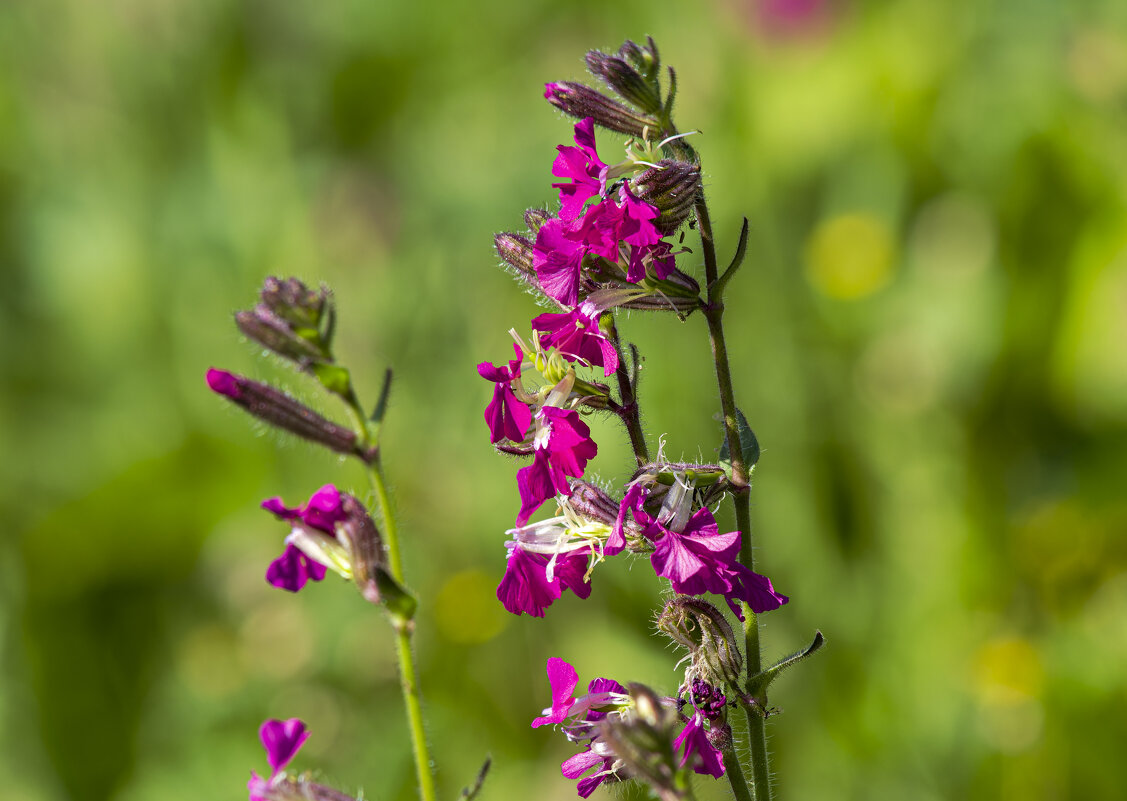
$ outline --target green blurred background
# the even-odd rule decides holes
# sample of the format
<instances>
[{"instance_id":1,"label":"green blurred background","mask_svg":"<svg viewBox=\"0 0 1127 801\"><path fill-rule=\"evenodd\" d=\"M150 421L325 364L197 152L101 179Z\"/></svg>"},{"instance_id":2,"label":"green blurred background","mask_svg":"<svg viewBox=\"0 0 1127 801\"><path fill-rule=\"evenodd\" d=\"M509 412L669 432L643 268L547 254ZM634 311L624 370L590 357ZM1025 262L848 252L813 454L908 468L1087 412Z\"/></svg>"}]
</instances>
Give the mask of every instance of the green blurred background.
<instances>
[{"instance_id":1,"label":"green blurred background","mask_svg":"<svg viewBox=\"0 0 1127 801\"><path fill-rule=\"evenodd\" d=\"M296 504L328 480L365 493L358 467L257 427L204 388L210 364L271 379L312 400L311 382L261 360L229 322L268 273L330 283L339 298L339 347L370 403L385 365L398 371L384 447L405 529L407 574L423 599L417 641L442 797L453 798L489 752L496 761L485 798L574 798L557 765L571 752L560 736L528 727L547 699L545 657L566 656L581 672L674 688L673 654L647 630L658 584L645 561L614 560L600 568L588 603L568 595L541 620L508 617L493 598L516 501L514 464L490 452L481 412L491 392L473 366L508 353L508 327L522 327L536 309L495 265L491 234L520 228L523 208L551 202L549 164L571 126L540 98L544 81L582 78L583 51L651 34L680 75L679 125L697 129L723 259L745 214L752 220L748 262L730 293L730 340L739 397L764 446L753 495L759 565L793 601L765 619L768 659L801 647L821 627L830 647L777 683L770 729L781 797L795 799L1115 799L1127 784L1127 218L1127 6L1117 1L703 2L230 2L226 0L10 0L0 5L0 443L5 536L0 541L0 796L7 801L241 799L249 770L267 768L255 731L264 717L305 717L314 734L295 766L374 799L411 799L413 788L388 628L342 581L330 580L295 597L267 588L261 575L285 533L256 503L275 493ZM703 320L633 315L620 326L647 356L642 393L650 442L665 434L667 455L710 458L720 434ZM599 423L597 476L618 483L629 471L625 436ZM609 161L620 145L609 135L600 144Z\"/></svg>"}]
</instances>

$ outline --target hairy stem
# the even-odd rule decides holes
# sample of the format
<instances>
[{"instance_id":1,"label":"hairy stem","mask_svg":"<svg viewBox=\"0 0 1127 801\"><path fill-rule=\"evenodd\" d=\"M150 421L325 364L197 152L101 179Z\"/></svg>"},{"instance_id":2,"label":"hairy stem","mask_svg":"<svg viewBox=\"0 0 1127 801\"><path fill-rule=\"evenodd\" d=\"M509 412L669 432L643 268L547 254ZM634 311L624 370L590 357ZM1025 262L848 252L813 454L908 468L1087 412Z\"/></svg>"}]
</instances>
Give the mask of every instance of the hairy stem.
<instances>
[{"instance_id":1,"label":"hairy stem","mask_svg":"<svg viewBox=\"0 0 1127 801\"><path fill-rule=\"evenodd\" d=\"M736 801L753 801L752 797L739 760L733 748L729 747L722 751L725 768L725 773L733 792Z\"/></svg>"},{"instance_id":2,"label":"hairy stem","mask_svg":"<svg viewBox=\"0 0 1127 801\"><path fill-rule=\"evenodd\" d=\"M420 801L436 801L436 793L422 711L422 703L411 641L414 625L412 620L400 619L393 615L392 620L396 635L396 647L401 685L416 766ZM357 426L357 432L368 448L375 445L374 456L367 465L367 473L376 498L382 524L381 531L388 553L388 567L392 576L401 586L405 585L403 573L397 524L387 488L377 441L373 442L374 436L357 405L350 405L350 411Z\"/></svg>"},{"instance_id":3,"label":"hairy stem","mask_svg":"<svg viewBox=\"0 0 1127 801\"><path fill-rule=\"evenodd\" d=\"M741 533L740 563L754 571L754 559L751 536L748 468L744 460L738 429L735 399L723 326L723 292L726 282L718 282L716 251L708 208L702 191L698 196L695 207L705 262L708 296L704 311L708 325L728 449L732 466L731 482L737 528ZM763 716L746 706L752 774L756 801L771 801L769 762ZM745 656L748 678L761 671L761 657L757 617L746 604L741 603L744 619Z\"/></svg>"},{"instance_id":4,"label":"hairy stem","mask_svg":"<svg viewBox=\"0 0 1127 801\"><path fill-rule=\"evenodd\" d=\"M627 430L638 467L646 464L649 460L647 447L641 427L639 409L635 393L636 388L632 383L616 326L612 317L608 337L618 353L618 366L616 370L616 377L621 398L621 410L619 414Z\"/></svg>"}]
</instances>

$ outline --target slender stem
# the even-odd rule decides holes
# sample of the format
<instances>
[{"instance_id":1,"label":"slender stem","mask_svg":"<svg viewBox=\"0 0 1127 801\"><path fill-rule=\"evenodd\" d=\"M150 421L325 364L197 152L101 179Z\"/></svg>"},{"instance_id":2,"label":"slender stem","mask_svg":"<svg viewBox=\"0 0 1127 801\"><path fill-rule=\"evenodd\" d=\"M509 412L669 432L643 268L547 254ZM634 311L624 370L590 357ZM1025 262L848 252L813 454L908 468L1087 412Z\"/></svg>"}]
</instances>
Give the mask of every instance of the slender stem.
<instances>
[{"instance_id":1,"label":"slender stem","mask_svg":"<svg viewBox=\"0 0 1127 801\"><path fill-rule=\"evenodd\" d=\"M744 776L741 764L733 748L730 747L722 751L725 768L725 774L731 786L736 801L753 801L751 792Z\"/></svg>"},{"instance_id":2,"label":"slender stem","mask_svg":"<svg viewBox=\"0 0 1127 801\"><path fill-rule=\"evenodd\" d=\"M621 411L620 416L627 430L637 463L640 467L649 461L648 451L641 427L639 409L635 393L635 388L632 382L626 365L624 351L612 317L608 337L618 353L618 365L616 371L616 376L621 398Z\"/></svg>"},{"instance_id":3,"label":"slender stem","mask_svg":"<svg viewBox=\"0 0 1127 801\"><path fill-rule=\"evenodd\" d=\"M717 283L718 271L711 222L703 191L698 196L695 206L705 262L708 297L704 312L708 326L724 422L725 435L732 466L731 481L737 528L742 534L739 562L754 571L754 559L751 534L748 469L743 456L736 415L736 405L722 320L724 308L723 297L724 283ZM756 801L771 801L769 762L763 716L746 706L752 769ZM744 619L745 656L748 678L761 671L761 657L757 617L746 604L741 603Z\"/></svg>"},{"instance_id":4,"label":"slender stem","mask_svg":"<svg viewBox=\"0 0 1127 801\"><path fill-rule=\"evenodd\" d=\"M391 616L396 635L396 646L402 690L416 766L420 801L436 801L436 791L423 718L421 698L411 641L414 626L413 621ZM381 532L388 551L388 566L394 580L403 586L404 581L397 525L386 484L381 455L378 450L366 465L366 471L376 498L382 525ZM367 449L372 447L374 435L357 404L348 404L358 434Z\"/></svg>"},{"instance_id":5,"label":"slender stem","mask_svg":"<svg viewBox=\"0 0 1127 801\"><path fill-rule=\"evenodd\" d=\"M418 684L411 641L414 626L411 620L394 620L402 692L406 709L414 754L421 801L435 801L436 793L422 711L421 694ZM400 584L404 584L397 527L387 490L380 457L378 455L367 470L380 509L383 536L388 548L388 565L393 578Z\"/></svg>"}]
</instances>

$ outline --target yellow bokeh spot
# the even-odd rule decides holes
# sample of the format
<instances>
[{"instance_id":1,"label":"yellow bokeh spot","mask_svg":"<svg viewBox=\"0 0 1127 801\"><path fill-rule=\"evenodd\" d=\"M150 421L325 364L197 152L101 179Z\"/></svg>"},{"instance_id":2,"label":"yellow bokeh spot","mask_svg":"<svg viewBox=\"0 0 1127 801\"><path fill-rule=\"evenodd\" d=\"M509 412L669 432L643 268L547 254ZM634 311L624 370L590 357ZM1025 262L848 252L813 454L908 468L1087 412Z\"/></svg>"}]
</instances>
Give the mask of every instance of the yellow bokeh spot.
<instances>
[{"instance_id":1,"label":"yellow bokeh spot","mask_svg":"<svg viewBox=\"0 0 1127 801\"><path fill-rule=\"evenodd\" d=\"M894 244L892 234L887 225L872 215L862 214L847 214L833 217L821 223L810 236L806 248L807 278L813 286L828 297L841 300L854 300L869 295L884 286L891 278L894 266Z\"/></svg>"},{"instance_id":2,"label":"yellow bokeh spot","mask_svg":"<svg viewBox=\"0 0 1127 801\"><path fill-rule=\"evenodd\" d=\"M451 577L439 592L435 606L436 621L441 634L450 641L460 644L477 644L486 642L496 636L508 624L507 614L496 596L495 581L480 571L472 570L458 573Z\"/></svg>"},{"instance_id":3,"label":"yellow bokeh spot","mask_svg":"<svg viewBox=\"0 0 1127 801\"><path fill-rule=\"evenodd\" d=\"M1018 637L999 637L983 644L976 654L974 668L977 689L981 697L988 703L1002 704L1015 703L1025 698L1037 698L1040 694L1044 678L1042 664L1036 647L1028 640Z\"/></svg>"}]
</instances>

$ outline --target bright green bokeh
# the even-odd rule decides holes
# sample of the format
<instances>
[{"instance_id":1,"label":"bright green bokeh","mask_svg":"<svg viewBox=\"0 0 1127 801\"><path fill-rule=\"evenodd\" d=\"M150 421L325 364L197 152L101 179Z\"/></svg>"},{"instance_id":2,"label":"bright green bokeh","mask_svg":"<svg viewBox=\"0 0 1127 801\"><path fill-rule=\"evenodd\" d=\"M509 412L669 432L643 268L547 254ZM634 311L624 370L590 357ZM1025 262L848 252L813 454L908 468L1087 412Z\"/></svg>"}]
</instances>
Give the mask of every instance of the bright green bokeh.
<instances>
[{"instance_id":1,"label":"bright green bokeh","mask_svg":"<svg viewBox=\"0 0 1127 801\"><path fill-rule=\"evenodd\" d=\"M481 413L490 393L473 366L506 356L509 326L524 327L535 307L495 265L491 234L520 228L523 208L552 202L550 161L571 127L539 97L545 80L582 79L582 52L652 33L681 80L677 119L701 151L722 260L732 251L743 214L752 221L748 260L729 291L729 340L738 395L763 447L752 500L759 566L793 602L764 620L767 659L796 650L821 627L829 646L775 685L771 748L785 799L1118 799L1127 776L1127 248L1127 8L1120 2L849 2L806 26L768 27L754 2L285 2L44 0L0 4L0 368L0 438L7 531L1 547L0 796L9 801L243 799L249 771L267 769L255 732L263 717L304 716L314 735L294 766L385 801L412 798L411 769L388 626L335 578L293 597L266 587L261 574L285 532L255 505L274 493L296 503L328 481L365 493L358 467L254 426L204 388L208 365L273 379L313 401L312 382L260 360L229 323L268 273L330 283L338 295L339 351L370 401L388 364L397 370L384 447L404 530L407 576L422 598L417 641L441 796L452 799L490 753L495 762L484 799L574 798L557 765L571 752L560 736L528 727L548 699L544 659L568 657L584 680L603 675L674 689L673 655L647 630L659 585L645 561L612 560L598 569L590 601L567 596L542 620L499 616L488 595L503 570L503 532L516 510L515 464L490 452ZM720 432L703 320L631 315L619 327L647 356L641 396L651 443L664 433L668 457L710 457ZM629 470L622 432L595 422L598 477L620 483ZM620 140L599 134L608 158Z\"/></svg>"}]
</instances>

